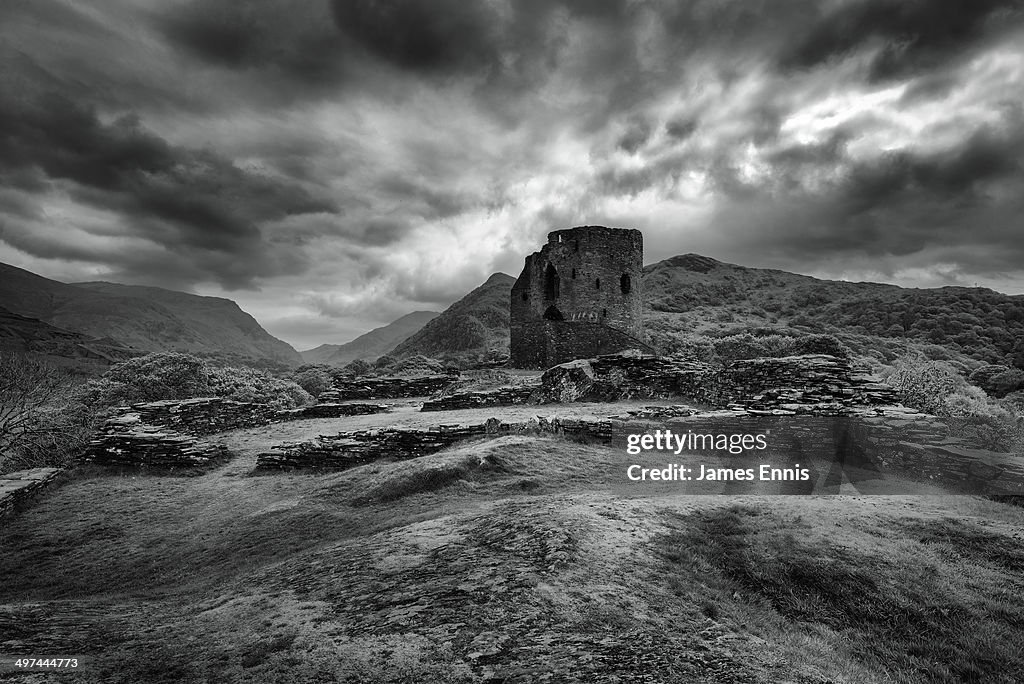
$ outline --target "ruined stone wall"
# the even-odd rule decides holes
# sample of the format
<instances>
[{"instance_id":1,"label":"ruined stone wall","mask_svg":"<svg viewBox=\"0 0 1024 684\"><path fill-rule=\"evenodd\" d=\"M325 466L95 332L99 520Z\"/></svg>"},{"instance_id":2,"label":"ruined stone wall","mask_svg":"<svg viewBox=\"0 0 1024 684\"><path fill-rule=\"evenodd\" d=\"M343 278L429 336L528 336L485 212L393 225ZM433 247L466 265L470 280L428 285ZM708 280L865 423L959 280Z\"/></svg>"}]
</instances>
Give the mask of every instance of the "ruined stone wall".
<instances>
[{"instance_id":1,"label":"ruined stone wall","mask_svg":"<svg viewBox=\"0 0 1024 684\"><path fill-rule=\"evenodd\" d=\"M100 465L136 468L180 469L189 470L205 468L215 465L228 458L227 448L222 445L200 444L196 439L172 429L148 424L143 420L138 412L127 412L106 421L96 438L91 441L81 456L82 460Z\"/></svg>"},{"instance_id":2,"label":"ruined stone wall","mask_svg":"<svg viewBox=\"0 0 1024 684\"><path fill-rule=\"evenodd\" d=\"M807 412L840 414L854 407L897 403L892 388L864 373L857 372L846 360L826 355L812 355L732 361L723 367L666 358L635 357L626 355L611 355L587 360L578 360L551 368L543 375L540 395L543 401L564 402L587 400L607 401L625 398L684 397L710 406L744 408L750 411L783 414L794 414Z\"/></svg>"},{"instance_id":3,"label":"ruined stone wall","mask_svg":"<svg viewBox=\"0 0 1024 684\"><path fill-rule=\"evenodd\" d=\"M537 417L526 422L506 423L493 417L482 423L467 425L445 425L430 429L390 428L339 433L333 436L320 436L314 440L275 446L272 451L258 454L256 470L279 470L301 468L326 469L346 469L381 459L406 460L434 453L464 440L497 437L510 434L540 434L555 435L576 441L607 443L613 438L611 421Z\"/></svg>"},{"instance_id":4,"label":"ruined stone wall","mask_svg":"<svg viewBox=\"0 0 1024 684\"><path fill-rule=\"evenodd\" d=\"M447 375L435 375L410 378L365 378L353 380L334 379L333 389L320 393L319 401L345 401L355 399L384 399L429 396L444 389L457 380L457 376Z\"/></svg>"},{"instance_id":5,"label":"ruined stone wall","mask_svg":"<svg viewBox=\"0 0 1024 684\"><path fill-rule=\"evenodd\" d=\"M56 468L34 468L0 475L0 518L13 513L54 480L61 470Z\"/></svg>"},{"instance_id":6,"label":"ruined stone wall","mask_svg":"<svg viewBox=\"0 0 1024 684\"><path fill-rule=\"evenodd\" d=\"M585 226L549 233L547 244L539 251L527 257L523 270L512 289L510 305L511 363L513 367L548 367L580 356L559 354L563 351L538 342L544 335L572 329L566 325L557 330L537 324L542 321L595 324L606 327L638 340L643 337L641 288L643 249L642 234L637 230L608 228L599 226ZM567 354L576 354L575 346L570 345L563 350ZM622 338L607 337L608 343Z\"/></svg>"},{"instance_id":7,"label":"ruined stone wall","mask_svg":"<svg viewBox=\"0 0 1024 684\"><path fill-rule=\"evenodd\" d=\"M646 344L625 333L598 323L542 320L529 320L520 324L518 328L518 354L513 356L514 361L511 365L518 368L545 369L568 360L592 358L633 349L652 354L653 350Z\"/></svg>"}]
</instances>

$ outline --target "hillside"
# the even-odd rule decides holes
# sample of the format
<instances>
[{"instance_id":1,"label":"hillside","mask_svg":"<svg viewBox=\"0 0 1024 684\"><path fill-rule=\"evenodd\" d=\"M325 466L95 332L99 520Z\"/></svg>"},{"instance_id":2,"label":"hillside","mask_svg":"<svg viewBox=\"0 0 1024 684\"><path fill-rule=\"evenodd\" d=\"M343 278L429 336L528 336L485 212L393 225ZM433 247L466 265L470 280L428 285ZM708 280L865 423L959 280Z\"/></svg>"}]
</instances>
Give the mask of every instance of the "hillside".
<instances>
[{"instance_id":1,"label":"hillside","mask_svg":"<svg viewBox=\"0 0 1024 684\"><path fill-rule=\"evenodd\" d=\"M54 281L6 264L0 264L0 305L14 313L93 338L110 338L141 351L179 350L233 362L246 362L258 365L297 365L302 359L288 344L271 336L249 315L228 299L206 297L156 288L102 283L67 284Z\"/></svg>"},{"instance_id":2,"label":"hillside","mask_svg":"<svg viewBox=\"0 0 1024 684\"><path fill-rule=\"evenodd\" d=\"M7 352L26 353L43 359L52 364L82 371L102 371L112 364L130 357L134 354L132 350L110 339L94 339L78 333L58 328L39 320L20 315L0 307L0 350Z\"/></svg>"},{"instance_id":3,"label":"hillside","mask_svg":"<svg viewBox=\"0 0 1024 684\"><path fill-rule=\"evenodd\" d=\"M781 327L836 334L855 346L865 346L871 337L882 347L897 344L919 347L940 346L953 358L964 357L990 363L1024 366L1024 296L1010 296L982 288L947 287L934 289L914 289L876 283L828 281L782 271L750 268L724 263L691 253L662 261L644 268L645 326L653 344L666 351L684 337L697 334L713 334L745 327Z\"/></svg>"},{"instance_id":4,"label":"hillside","mask_svg":"<svg viewBox=\"0 0 1024 684\"><path fill-rule=\"evenodd\" d=\"M832 281L776 270L743 267L688 253L646 266L643 277L645 331L653 347L665 354L684 347L700 336L721 336L748 330L834 334L859 354L885 363L906 352L919 351L931 357L958 361L966 365L999 364L1024 368L1024 296L1012 296L981 288L948 287L933 289L914 289L879 283ZM397 355L420 353L429 356L480 356L490 349L507 350L510 277L499 274L442 314L392 352Z\"/></svg>"},{"instance_id":5,"label":"hillside","mask_svg":"<svg viewBox=\"0 0 1024 684\"><path fill-rule=\"evenodd\" d=\"M438 316L438 312L424 311L416 311L401 317L389 324L372 330L345 344L323 344L313 349L299 352L306 363L342 366L356 359L371 361L375 360L418 331L426 324Z\"/></svg>"},{"instance_id":6,"label":"hillside","mask_svg":"<svg viewBox=\"0 0 1024 684\"><path fill-rule=\"evenodd\" d=\"M485 283L471 292L428 323L416 333L395 347L388 355L400 357L418 354L438 358L477 359L493 350L506 355L509 343L509 304L514 278L504 273L496 273L491 275Z\"/></svg>"}]
</instances>

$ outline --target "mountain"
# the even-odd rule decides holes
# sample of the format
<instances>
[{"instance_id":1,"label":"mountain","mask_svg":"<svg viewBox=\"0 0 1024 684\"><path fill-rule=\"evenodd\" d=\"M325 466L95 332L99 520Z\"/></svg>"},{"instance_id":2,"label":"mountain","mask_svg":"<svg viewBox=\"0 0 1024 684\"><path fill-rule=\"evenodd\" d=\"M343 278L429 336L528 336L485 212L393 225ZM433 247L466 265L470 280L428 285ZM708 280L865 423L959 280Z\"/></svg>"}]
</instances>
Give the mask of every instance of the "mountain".
<instances>
[{"instance_id":1,"label":"mountain","mask_svg":"<svg viewBox=\"0 0 1024 684\"><path fill-rule=\"evenodd\" d=\"M493 350L506 355L509 344L509 303L515 278L503 273L494 273L485 282L425 325L420 330L388 352L389 356L402 357L418 354L439 358L471 358L475 360Z\"/></svg>"},{"instance_id":2,"label":"mountain","mask_svg":"<svg viewBox=\"0 0 1024 684\"><path fill-rule=\"evenodd\" d=\"M886 284L824 280L777 270L749 268L720 262L700 255L686 254L647 266L644 270L645 327L653 345L666 352L680 335L716 334L742 328L779 328L836 334L845 342L864 351L914 347L938 358L947 353L951 359L966 357L980 361L1024 367L1024 296L1007 295L984 288L946 287L929 289L907 288Z\"/></svg>"},{"instance_id":3,"label":"mountain","mask_svg":"<svg viewBox=\"0 0 1024 684\"><path fill-rule=\"evenodd\" d=\"M27 354L44 359L54 365L66 367L85 372L100 372L115 363L129 358L138 353L110 339L94 339L78 333L58 328L36 319L20 315L0 307L0 350Z\"/></svg>"},{"instance_id":4,"label":"mountain","mask_svg":"<svg viewBox=\"0 0 1024 684\"><path fill-rule=\"evenodd\" d=\"M143 352L166 350L177 350L215 358L226 362L276 366L292 366L301 363L301 356L286 343L271 336L250 316L229 299L200 296L158 288L100 283L67 284L41 277L28 271L0 263L0 305L14 313L93 338L110 338Z\"/></svg>"},{"instance_id":5,"label":"mountain","mask_svg":"<svg viewBox=\"0 0 1024 684\"><path fill-rule=\"evenodd\" d=\"M401 317L389 324L372 330L343 345L323 344L313 349L299 352L306 363L342 366L356 359L371 361L375 360L418 331L426 324L438 316L438 312L424 311L416 311Z\"/></svg>"},{"instance_id":6,"label":"mountain","mask_svg":"<svg viewBox=\"0 0 1024 684\"><path fill-rule=\"evenodd\" d=\"M695 254L683 254L643 268L644 326L649 343L663 354L682 348L698 336L721 336L748 331L758 334L831 333L859 354L887 362L900 355L915 352L977 366L979 362L1024 368L1024 296L999 293L985 288L950 287L922 289L867 282L830 281L779 270L743 267ZM509 291L514 280L501 273L491 278L389 353L398 356L420 353L429 356L479 357L491 349L507 350Z\"/></svg>"}]
</instances>

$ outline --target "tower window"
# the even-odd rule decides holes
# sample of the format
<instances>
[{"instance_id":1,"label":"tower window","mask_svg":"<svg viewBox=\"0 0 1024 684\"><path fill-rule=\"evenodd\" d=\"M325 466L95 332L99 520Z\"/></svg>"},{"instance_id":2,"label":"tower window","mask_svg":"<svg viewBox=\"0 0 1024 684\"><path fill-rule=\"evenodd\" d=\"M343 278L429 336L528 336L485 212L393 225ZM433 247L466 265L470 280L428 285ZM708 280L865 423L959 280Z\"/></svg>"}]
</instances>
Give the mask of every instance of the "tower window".
<instances>
[{"instance_id":1,"label":"tower window","mask_svg":"<svg viewBox=\"0 0 1024 684\"><path fill-rule=\"evenodd\" d=\"M607 317L607 309L605 308L603 309L602 310L602 317Z\"/></svg>"},{"instance_id":2,"label":"tower window","mask_svg":"<svg viewBox=\"0 0 1024 684\"><path fill-rule=\"evenodd\" d=\"M595 287L596 289L600 289L601 283L600 278L597 278L595 282Z\"/></svg>"},{"instance_id":3,"label":"tower window","mask_svg":"<svg viewBox=\"0 0 1024 684\"><path fill-rule=\"evenodd\" d=\"M571 278L574 279L576 278L576 270L577 269L573 268L571 274Z\"/></svg>"},{"instance_id":4,"label":"tower window","mask_svg":"<svg viewBox=\"0 0 1024 684\"><path fill-rule=\"evenodd\" d=\"M548 264L547 268L545 271L545 299L557 299L559 296L559 277L556 270L552 264Z\"/></svg>"},{"instance_id":5,"label":"tower window","mask_svg":"<svg viewBox=\"0 0 1024 684\"><path fill-rule=\"evenodd\" d=\"M631 291L631 279L629 275L624 273L620 279L620 286L622 294L629 294Z\"/></svg>"},{"instance_id":6,"label":"tower window","mask_svg":"<svg viewBox=\"0 0 1024 684\"><path fill-rule=\"evenodd\" d=\"M522 294L522 300L525 301L523 302L528 301L528 292L524 291Z\"/></svg>"}]
</instances>

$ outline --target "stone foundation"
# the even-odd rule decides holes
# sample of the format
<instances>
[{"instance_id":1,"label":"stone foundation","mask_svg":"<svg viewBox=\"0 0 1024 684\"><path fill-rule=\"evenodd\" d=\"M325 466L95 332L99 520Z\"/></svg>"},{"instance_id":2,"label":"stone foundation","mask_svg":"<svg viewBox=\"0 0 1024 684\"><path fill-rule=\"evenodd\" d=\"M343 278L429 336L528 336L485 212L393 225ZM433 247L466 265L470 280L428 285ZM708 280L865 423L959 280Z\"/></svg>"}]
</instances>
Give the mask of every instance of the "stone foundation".
<instances>
[{"instance_id":1,"label":"stone foundation","mask_svg":"<svg viewBox=\"0 0 1024 684\"><path fill-rule=\"evenodd\" d=\"M175 431L145 424L138 413L131 412L121 415L106 421L97 438L91 441L81 456L83 461L108 466L137 467L149 467L161 469L190 469L203 468L215 465L229 457L225 446L219 445L202 445L191 437Z\"/></svg>"},{"instance_id":2,"label":"stone foundation","mask_svg":"<svg viewBox=\"0 0 1024 684\"><path fill-rule=\"evenodd\" d=\"M522 423L504 423L494 417L484 423L469 425L444 425L430 429L386 429L339 433L335 436L321 436L315 440L275 447L274 451L258 454L256 470L313 469L346 469L381 459L411 459L437 452L461 441L512 434L556 434L583 441L609 442L612 436L611 423L607 421L591 421L555 418L551 419L540 418Z\"/></svg>"},{"instance_id":3,"label":"stone foundation","mask_svg":"<svg viewBox=\"0 0 1024 684\"><path fill-rule=\"evenodd\" d=\"M438 375L413 378L369 378L349 381L341 380L334 380L334 389L322 392L319 396L320 402L337 402L358 399L387 399L429 396L448 387L456 379L449 375Z\"/></svg>"},{"instance_id":4,"label":"stone foundation","mask_svg":"<svg viewBox=\"0 0 1024 684\"><path fill-rule=\"evenodd\" d=\"M19 506L25 503L54 480L61 470L57 468L34 468L0 475L0 518L15 512Z\"/></svg>"},{"instance_id":5,"label":"stone foundation","mask_svg":"<svg viewBox=\"0 0 1024 684\"><path fill-rule=\"evenodd\" d=\"M575 359L585 359L627 351L634 350L653 355L654 351L646 344L626 333L598 323L577 321L526 320L514 324L512 331L513 367L527 369L543 369Z\"/></svg>"},{"instance_id":6,"label":"stone foundation","mask_svg":"<svg viewBox=\"0 0 1024 684\"><path fill-rule=\"evenodd\" d=\"M385 412L390 408L382 404L351 403L343 404L323 403L311 406L282 410L263 404L236 401L220 398L199 398L182 400L166 400L132 405L130 411L139 415L143 423L197 436L209 435L236 429L262 426L276 422L313 418L329 418Z\"/></svg>"},{"instance_id":7,"label":"stone foundation","mask_svg":"<svg viewBox=\"0 0 1024 684\"><path fill-rule=\"evenodd\" d=\"M631 355L612 355L566 363L549 369L542 377L542 388L538 396L542 402L605 401L635 398L686 398L707 406L741 408L751 411L784 414L815 413L841 413L855 407L896 403L893 390L873 377L855 370L846 360L826 355L813 355L733 361L721 367L672 359Z\"/></svg>"},{"instance_id":8,"label":"stone foundation","mask_svg":"<svg viewBox=\"0 0 1024 684\"><path fill-rule=\"evenodd\" d=\"M518 387L505 387L492 390L462 392L424 402L420 411L426 412L477 408L513 405L527 403L536 390L537 386L522 386Z\"/></svg>"}]
</instances>

